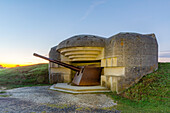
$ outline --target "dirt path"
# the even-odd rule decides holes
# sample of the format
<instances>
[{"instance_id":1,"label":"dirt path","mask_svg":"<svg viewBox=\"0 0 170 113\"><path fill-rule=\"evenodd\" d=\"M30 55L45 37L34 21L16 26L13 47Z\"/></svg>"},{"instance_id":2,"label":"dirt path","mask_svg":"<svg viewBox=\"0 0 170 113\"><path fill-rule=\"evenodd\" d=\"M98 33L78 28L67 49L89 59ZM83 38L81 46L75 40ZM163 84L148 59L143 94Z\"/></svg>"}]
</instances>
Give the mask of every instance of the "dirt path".
<instances>
[{"instance_id":1,"label":"dirt path","mask_svg":"<svg viewBox=\"0 0 170 113\"><path fill-rule=\"evenodd\" d=\"M113 109L111 110L107 109L107 110L102 108L105 108L110 107L116 105L112 99L103 94L80 94L76 95L59 92L50 90L48 90L49 86L40 86L36 87L28 87L12 89L10 90L6 90L7 93L0 94L3 95L8 95L8 97L4 97L0 96L0 113L32 113L30 112L37 113L45 113L72 112L78 112L76 113L83 112L115 112L119 113L119 111Z\"/></svg>"}]
</instances>

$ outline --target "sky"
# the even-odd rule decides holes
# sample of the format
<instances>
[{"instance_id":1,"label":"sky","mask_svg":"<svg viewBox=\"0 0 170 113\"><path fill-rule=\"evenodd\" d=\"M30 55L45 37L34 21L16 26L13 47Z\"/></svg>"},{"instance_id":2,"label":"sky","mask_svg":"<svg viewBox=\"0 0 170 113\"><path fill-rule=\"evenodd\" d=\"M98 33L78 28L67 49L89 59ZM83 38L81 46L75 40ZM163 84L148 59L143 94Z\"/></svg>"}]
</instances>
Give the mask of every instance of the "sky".
<instances>
[{"instance_id":1,"label":"sky","mask_svg":"<svg viewBox=\"0 0 170 113\"><path fill-rule=\"evenodd\" d=\"M100 36L108 38L120 32L133 32L140 33L144 34L155 33L159 46L159 60L164 61L170 61L170 19L170 0L0 0L0 64L18 64L22 65L27 64L42 63L46 61L40 59L33 56L32 54L36 52L42 55L48 56L51 47L58 45L61 41L75 35L88 34Z\"/></svg>"}]
</instances>

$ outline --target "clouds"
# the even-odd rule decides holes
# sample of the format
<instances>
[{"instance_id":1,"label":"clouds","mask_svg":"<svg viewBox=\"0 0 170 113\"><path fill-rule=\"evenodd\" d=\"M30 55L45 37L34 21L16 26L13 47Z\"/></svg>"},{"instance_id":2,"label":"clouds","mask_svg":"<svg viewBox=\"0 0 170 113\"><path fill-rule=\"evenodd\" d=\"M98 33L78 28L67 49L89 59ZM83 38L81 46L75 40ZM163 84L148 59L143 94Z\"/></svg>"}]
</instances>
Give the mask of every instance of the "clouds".
<instances>
[{"instance_id":1,"label":"clouds","mask_svg":"<svg viewBox=\"0 0 170 113\"><path fill-rule=\"evenodd\" d=\"M159 53L159 57L164 58L170 58L170 50L166 51L162 51Z\"/></svg>"},{"instance_id":2,"label":"clouds","mask_svg":"<svg viewBox=\"0 0 170 113\"><path fill-rule=\"evenodd\" d=\"M159 59L158 57L158 62L170 62L170 58L166 58L160 57Z\"/></svg>"},{"instance_id":3,"label":"clouds","mask_svg":"<svg viewBox=\"0 0 170 113\"><path fill-rule=\"evenodd\" d=\"M163 51L159 52L159 55L158 62L170 62L170 50L166 51Z\"/></svg>"},{"instance_id":4,"label":"clouds","mask_svg":"<svg viewBox=\"0 0 170 113\"><path fill-rule=\"evenodd\" d=\"M84 15L80 20L81 21L85 20L96 7L102 4L103 4L108 0L100 0L98 1L93 3L88 9Z\"/></svg>"}]
</instances>

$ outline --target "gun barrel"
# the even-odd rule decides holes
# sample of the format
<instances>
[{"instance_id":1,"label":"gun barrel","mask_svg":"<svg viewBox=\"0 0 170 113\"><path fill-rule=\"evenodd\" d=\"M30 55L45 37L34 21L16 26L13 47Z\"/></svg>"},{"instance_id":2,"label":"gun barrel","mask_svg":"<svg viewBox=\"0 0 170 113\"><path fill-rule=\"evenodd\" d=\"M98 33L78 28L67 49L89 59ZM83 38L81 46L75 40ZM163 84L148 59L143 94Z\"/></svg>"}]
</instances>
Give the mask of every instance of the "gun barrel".
<instances>
[{"instance_id":1,"label":"gun barrel","mask_svg":"<svg viewBox=\"0 0 170 113\"><path fill-rule=\"evenodd\" d=\"M41 58L49 61L57 64L65 67L71 69L75 71L79 71L82 70L78 67L64 63L60 61L51 59L52 58L48 58L44 56L34 53L33 55Z\"/></svg>"}]
</instances>

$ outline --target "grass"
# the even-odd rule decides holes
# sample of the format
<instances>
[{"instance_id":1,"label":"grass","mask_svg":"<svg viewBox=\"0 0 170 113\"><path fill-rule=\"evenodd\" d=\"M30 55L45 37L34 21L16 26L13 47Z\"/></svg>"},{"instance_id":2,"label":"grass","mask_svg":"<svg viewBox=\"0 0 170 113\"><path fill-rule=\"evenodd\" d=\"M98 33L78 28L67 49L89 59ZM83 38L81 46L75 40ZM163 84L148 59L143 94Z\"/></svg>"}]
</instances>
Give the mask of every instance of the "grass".
<instances>
[{"instance_id":1,"label":"grass","mask_svg":"<svg viewBox=\"0 0 170 113\"><path fill-rule=\"evenodd\" d=\"M9 97L9 95L0 95L0 97Z\"/></svg>"},{"instance_id":2,"label":"grass","mask_svg":"<svg viewBox=\"0 0 170 113\"><path fill-rule=\"evenodd\" d=\"M0 91L0 94L6 93L6 91Z\"/></svg>"},{"instance_id":3,"label":"grass","mask_svg":"<svg viewBox=\"0 0 170 113\"><path fill-rule=\"evenodd\" d=\"M2 87L6 87L7 89L21 87L30 86L41 85L45 85L49 84L48 77L48 64L40 64L36 65L27 66L12 68L0 70L0 86Z\"/></svg>"},{"instance_id":4,"label":"grass","mask_svg":"<svg viewBox=\"0 0 170 113\"><path fill-rule=\"evenodd\" d=\"M116 101L117 101L118 105L114 107L116 109L121 111L125 113L148 113L166 113L170 112L170 94L169 90L170 76L170 63L159 63L159 68L156 72L149 74L145 76L136 84L119 95L111 93L107 94L110 96Z\"/></svg>"},{"instance_id":5,"label":"grass","mask_svg":"<svg viewBox=\"0 0 170 113\"><path fill-rule=\"evenodd\" d=\"M70 105L66 104L59 105L53 104L46 104L46 106L54 108L63 109L71 107Z\"/></svg>"},{"instance_id":6,"label":"grass","mask_svg":"<svg viewBox=\"0 0 170 113\"><path fill-rule=\"evenodd\" d=\"M0 91L0 97L9 97L9 95L4 94L8 92L4 91Z\"/></svg>"}]
</instances>

